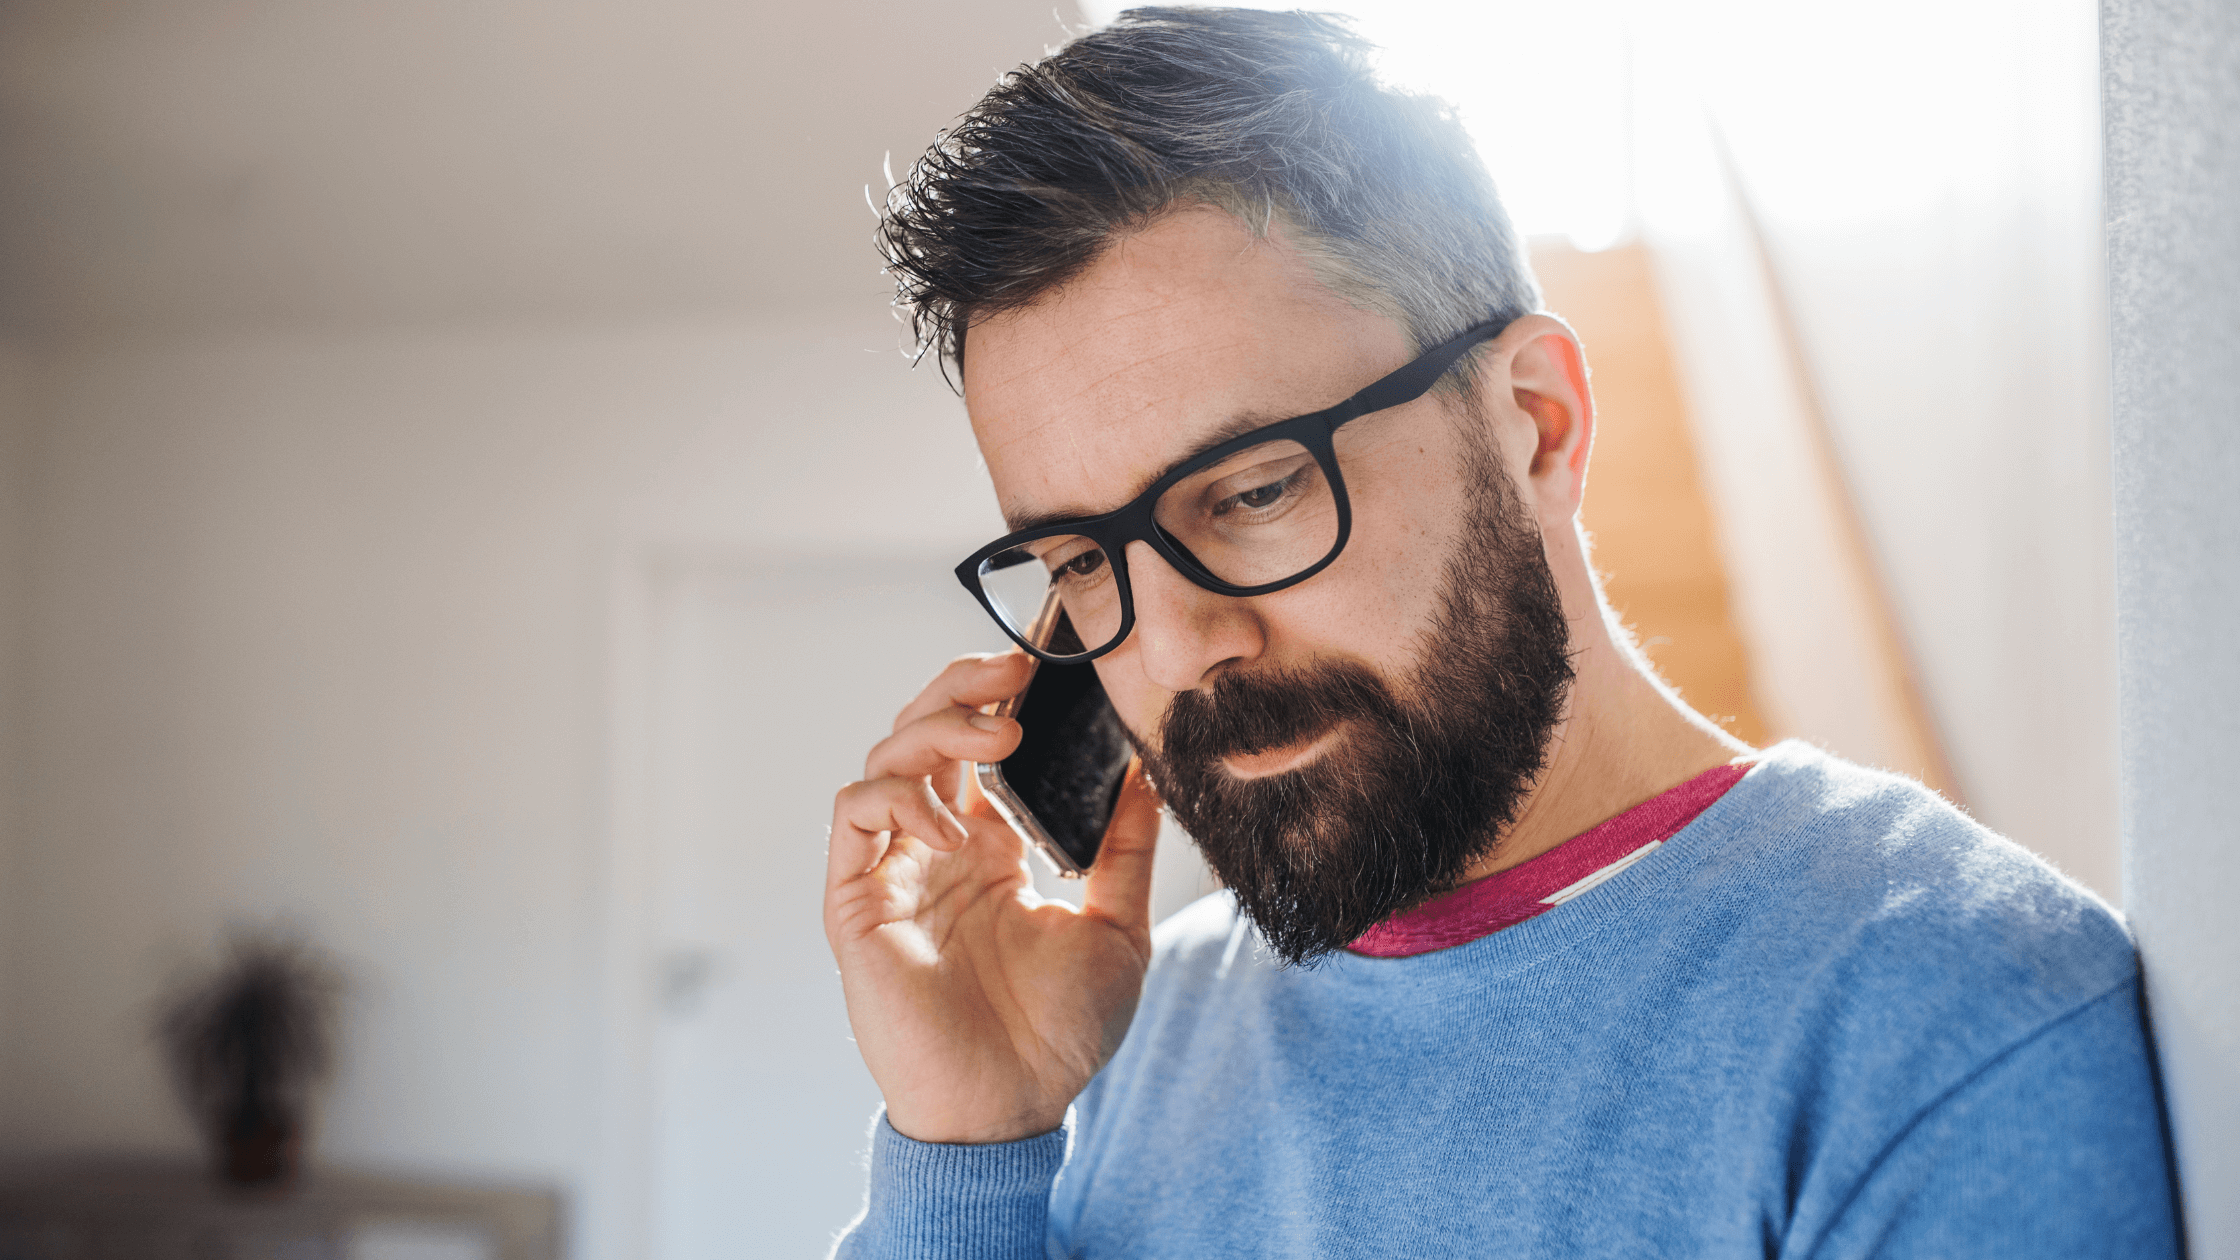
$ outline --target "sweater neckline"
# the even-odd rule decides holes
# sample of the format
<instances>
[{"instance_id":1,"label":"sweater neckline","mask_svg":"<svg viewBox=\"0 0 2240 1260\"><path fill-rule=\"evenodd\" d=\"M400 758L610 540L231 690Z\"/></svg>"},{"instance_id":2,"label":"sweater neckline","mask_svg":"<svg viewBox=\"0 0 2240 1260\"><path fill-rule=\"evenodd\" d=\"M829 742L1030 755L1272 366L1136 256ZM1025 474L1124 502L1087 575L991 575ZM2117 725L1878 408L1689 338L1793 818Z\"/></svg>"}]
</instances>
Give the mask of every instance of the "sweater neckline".
<instances>
[{"instance_id":1,"label":"sweater neckline","mask_svg":"<svg viewBox=\"0 0 2240 1260\"><path fill-rule=\"evenodd\" d=\"M1748 772L1749 764L1731 763L1712 768L1629 808L1522 863L1470 882L1379 924L1350 945L1350 952L1377 958L1410 957L1458 946L1527 921L1595 888L1652 853L1734 786Z\"/></svg>"},{"instance_id":2,"label":"sweater neckline","mask_svg":"<svg viewBox=\"0 0 2240 1260\"><path fill-rule=\"evenodd\" d=\"M1579 897L1507 929L1449 948L1408 957L1376 958L1341 950L1320 960L1307 972L1349 988L1375 989L1395 997L1415 990L1430 998L1516 974L1609 929L1642 926L1646 920L1672 911L1659 900L1686 895L1689 874L1732 835L1731 821L1770 810L1781 782L1804 770L1823 754L1793 739L1763 751L1731 788L1666 840L1653 855L1595 890L1595 895ZM1250 923L1239 918L1237 929L1250 934Z\"/></svg>"}]
</instances>

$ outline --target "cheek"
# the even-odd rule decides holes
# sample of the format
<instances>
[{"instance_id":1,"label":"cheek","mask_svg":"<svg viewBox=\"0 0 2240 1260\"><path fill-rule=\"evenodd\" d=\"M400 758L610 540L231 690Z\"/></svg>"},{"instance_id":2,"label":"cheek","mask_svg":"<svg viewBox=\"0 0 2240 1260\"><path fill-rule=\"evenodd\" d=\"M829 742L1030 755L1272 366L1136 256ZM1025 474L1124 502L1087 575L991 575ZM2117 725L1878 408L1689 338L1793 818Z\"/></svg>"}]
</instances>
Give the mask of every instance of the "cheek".
<instances>
[{"instance_id":1,"label":"cheek","mask_svg":"<svg viewBox=\"0 0 2240 1260\"><path fill-rule=\"evenodd\" d=\"M1126 728L1140 745L1149 743L1155 746L1160 725L1172 695L1149 680L1136 656L1132 637L1130 642L1099 659L1094 664L1111 704Z\"/></svg>"},{"instance_id":2,"label":"cheek","mask_svg":"<svg viewBox=\"0 0 2240 1260\"><path fill-rule=\"evenodd\" d=\"M1360 663L1389 680L1404 678L1417 668L1420 643L1436 615L1455 532L1446 496L1439 493L1371 493L1354 497L1354 529L1344 551L1329 568L1298 586L1250 601L1264 646L1260 655L1242 668L1305 669L1338 660ZM1152 734L1167 705L1167 692L1149 685L1137 697L1113 699L1130 728ZM1128 671L1141 680L1140 668Z\"/></svg>"},{"instance_id":3,"label":"cheek","mask_svg":"<svg viewBox=\"0 0 2240 1260\"><path fill-rule=\"evenodd\" d=\"M1432 617L1462 516L1456 476L1440 463L1441 452L1410 447L1372 469L1375 474L1348 478L1354 528L1345 550L1329 569L1293 590L1271 597L1266 613L1273 635L1290 629L1285 638L1329 643L1326 649L1386 666L1403 658Z\"/></svg>"}]
</instances>

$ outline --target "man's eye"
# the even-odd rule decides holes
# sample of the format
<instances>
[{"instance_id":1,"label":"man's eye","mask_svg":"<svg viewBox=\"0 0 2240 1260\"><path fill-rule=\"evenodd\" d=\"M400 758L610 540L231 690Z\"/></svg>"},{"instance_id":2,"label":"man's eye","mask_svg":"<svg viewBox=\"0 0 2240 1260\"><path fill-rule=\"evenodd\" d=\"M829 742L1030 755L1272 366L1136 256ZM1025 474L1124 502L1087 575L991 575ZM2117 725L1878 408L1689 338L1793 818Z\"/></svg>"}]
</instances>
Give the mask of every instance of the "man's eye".
<instances>
[{"instance_id":1,"label":"man's eye","mask_svg":"<svg viewBox=\"0 0 2240 1260\"><path fill-rule=\"evenodd\" d=\"M1104 556L1101 550L1093 549L1081 553L1059 564L1053 572L1058 576L1076 578L1092 576L1104 566Z\"/></svg>"},{"instance_id":2,"label":"man's eye","mask_svg":"<svg viewBox=\"0 0 2240 1260\"><path fill-rule=\"evenodd\" d=\"M1255 488L1231 495L1219 501L1214 508L1214 515L1225 515L1239 507L1255 511L1264 510L1281 500L1295 478L1286 477Z\"/></svg>"},{"instance_id":3,"label":"man's eye","mask_svg":"<svg viewBox=\"0 0 2240 1260\"><path fill-rule=\"evenodd\" d=\"M1285 487L1280 481L1240 494L1236 499L1242 506L1255 509L1266 507L1276 501L1283 494Z\"/></svg>"}]
</instances>

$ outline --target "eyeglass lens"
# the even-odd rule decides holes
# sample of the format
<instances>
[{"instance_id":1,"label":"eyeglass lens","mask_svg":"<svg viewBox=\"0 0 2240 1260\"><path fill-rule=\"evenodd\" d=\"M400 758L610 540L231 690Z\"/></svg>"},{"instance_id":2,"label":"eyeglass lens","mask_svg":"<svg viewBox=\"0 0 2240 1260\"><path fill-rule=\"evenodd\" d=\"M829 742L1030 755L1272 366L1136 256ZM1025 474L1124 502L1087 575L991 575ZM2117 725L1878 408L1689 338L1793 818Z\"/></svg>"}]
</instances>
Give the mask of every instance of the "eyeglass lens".
<instances>
[{"instance_id":1,"label":"eyeglass lens","mask_svg":"<svg viewBox=\"0 0 2240 1260\"><path fill-rule=\"evenodd\" d=\"M1335 495L1323 468L1312 452L1297 442L1277 439L1237 452L1180 480L1157 499L1152 513L1159 528L1210 576L1233 587L1256 587L1284 581L1320 563L1338 545L1339 519ZM1117 639L1126 618L1111 559L1096 541L1080 534L1040 537L988 557L979 567L981 586L999 617L1016 633L1031 637L1047 596L1054 591L1074 633L1062 622L1045 650L1059 657L1099 650Z\"/></svg>"}]
</instances>

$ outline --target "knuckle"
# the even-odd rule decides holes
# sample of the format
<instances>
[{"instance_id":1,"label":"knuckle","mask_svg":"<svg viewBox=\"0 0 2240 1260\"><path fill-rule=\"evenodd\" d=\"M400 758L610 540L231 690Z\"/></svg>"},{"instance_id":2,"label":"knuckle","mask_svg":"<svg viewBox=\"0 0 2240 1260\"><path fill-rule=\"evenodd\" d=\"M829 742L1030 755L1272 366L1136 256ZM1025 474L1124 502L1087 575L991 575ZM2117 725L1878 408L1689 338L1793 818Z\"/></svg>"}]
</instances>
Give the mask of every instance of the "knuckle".
<instances>
[{"instance_id":1,"label":"knuckle","mask_svg":"<svg viewBox=\"0 0 2240 1260\"><path fill-rule=\"evenodd\" d=\"M844 786L835 795L833 805L833 814L836 822L851 819L859 810L864 800L864 790L868 785L861 781Z\"/></svg>"},{"instance_id":2,"label":"knuckle","mask_svg":"<svg viewBox=\"0 0 2240 1260\"><path fill-rule=\"evenodd\" d=\"M918 790L925 786L925 781L917 778L884 778L878 781L878 800L889 807L906 807L918 799Z\"/></svg>"}]
</instances>

